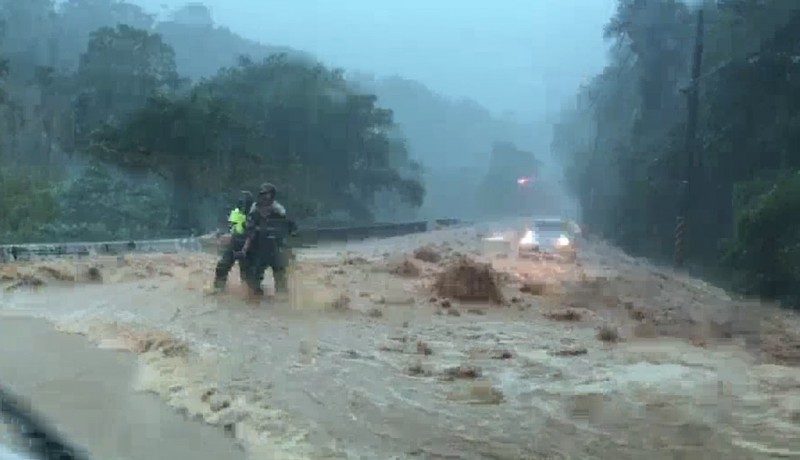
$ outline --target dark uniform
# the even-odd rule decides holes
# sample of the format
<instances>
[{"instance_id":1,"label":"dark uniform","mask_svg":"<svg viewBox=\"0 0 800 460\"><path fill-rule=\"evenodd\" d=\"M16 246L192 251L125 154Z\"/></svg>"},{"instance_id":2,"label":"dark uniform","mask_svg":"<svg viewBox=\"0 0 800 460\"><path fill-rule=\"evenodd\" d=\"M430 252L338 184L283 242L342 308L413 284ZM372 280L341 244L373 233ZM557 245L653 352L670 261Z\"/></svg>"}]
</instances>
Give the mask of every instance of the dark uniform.
<instances>
[{"instance_id":1,"label":"dark uniform","mask_svg":"<svg viewBox=\"0 0 800 460\"><path fill-rule=\"evenodd\" d=\"M269 184L263 184L259 193L259 198L252 208L247 217L246 232L249 243L245 256L247 260L248 270L247 284L254 294L263 295L262 281L267 267L272 269L276 292L283 293L288 292L286 273L288 261L285 245L285 237L296 233L297 229L295 223L287 217L285 209L278 203L274 201L275 188Z\"/></svg>"},{"instance_id":2,"label":"dark uniform","mask_svg":"<svg viewBox=\"0 0 800 460\"><path fill-rule=\"evenodd\" d=\"M233 266L237 261L236 254L243 249L246 238L246 224L247 214L251 208L253 203L252 193L245 191L236 207L231 212L228 219L231 237L230 241L223 250L221 258L216 265L214 285L214 289L223 289L227 282L228 275ZM241 280L246 281L248 272L247 270L246 259L240 258L238 260Z\"/></svg>"}]
</instances>

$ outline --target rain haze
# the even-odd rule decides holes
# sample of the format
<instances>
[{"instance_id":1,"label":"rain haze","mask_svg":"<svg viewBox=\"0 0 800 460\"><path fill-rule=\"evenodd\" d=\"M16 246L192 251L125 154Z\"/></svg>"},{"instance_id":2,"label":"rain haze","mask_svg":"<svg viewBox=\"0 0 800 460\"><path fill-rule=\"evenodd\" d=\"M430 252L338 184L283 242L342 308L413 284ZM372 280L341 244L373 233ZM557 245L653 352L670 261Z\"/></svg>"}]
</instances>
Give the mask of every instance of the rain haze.
<instances>
[{"instance_id":1,"label":"rain haze","mask_svg":"<svg viewBox=\"0 0 800 460\"><path fill-rule=\"evenodd\" d=\"M602 38L602 28L614 11L614 0L506 0L499 2L484 0L416 0L390 1L352 0L210 0L203 3L211 9L215 22L251 39L268 44L287 46L312 53L327 64L353 70L385 75L397 75L422 82L437 92L452 98L472 98L498 115L512 113L526 121L537 121L559 109L562 101L573 96L579 83L601 70L606 60L606 45ZM187 1L137 0L146 9L168 17L170 10L185 5Z\"/></svg>"},{"instance_id":2,"label":"rain haze","mask_svg":"<svg viewBox=\"0 0 800 460\"><path fill-rule=\"evenodd\" d=\"M800 97L800 0L0 0L0 451L79 450L94 458L145 460L465 459L731 459L800 458Z\"/></svg>"}]
</instances>

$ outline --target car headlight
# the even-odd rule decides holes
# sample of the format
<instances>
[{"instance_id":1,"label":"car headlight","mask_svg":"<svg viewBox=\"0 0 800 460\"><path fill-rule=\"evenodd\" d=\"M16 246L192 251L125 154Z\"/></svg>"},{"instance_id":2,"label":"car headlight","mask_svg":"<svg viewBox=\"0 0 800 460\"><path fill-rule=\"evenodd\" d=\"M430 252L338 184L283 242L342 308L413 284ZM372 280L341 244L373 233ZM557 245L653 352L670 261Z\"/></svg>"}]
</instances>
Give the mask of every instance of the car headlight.
<instances>
[{"instance_id":1,"label":"car headlight","mask_svg":"<svg viewBox=\"0 0 800 460\"><path fill-rule=\"evenodd\" d=\"M562 247L569 246L570 242L569 238L563 235L560 235L556 242L557 246Z\"/></svg>"},{"instance_id":2,"label":"car headlight","mask_svg":"<svg viewBox=\"0 0 800 460\"><path fill-rule=\"evenodd\" d=\"M520 241L519 244L523 246L532 246L536 244L533 234L532 230L528 230Z\"/></svg>"}]
</instances>

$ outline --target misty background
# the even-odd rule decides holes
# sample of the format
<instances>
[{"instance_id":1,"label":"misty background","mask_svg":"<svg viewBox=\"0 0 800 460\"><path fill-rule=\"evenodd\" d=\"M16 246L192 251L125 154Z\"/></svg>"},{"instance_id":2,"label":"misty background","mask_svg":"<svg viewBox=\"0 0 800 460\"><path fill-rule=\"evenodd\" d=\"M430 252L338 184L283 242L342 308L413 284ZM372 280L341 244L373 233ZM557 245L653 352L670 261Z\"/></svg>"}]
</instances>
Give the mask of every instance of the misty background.
<instances>
[{"instance_id":1,"label":"misty background","mask_svg":"<svg viewBox=\"0 0 800 460\"><path fill-rule=\"evenodd\" d=\"M347 76L378 96L378 103L392 110L399 128L407 139L410 156L425 167L426 198L418 214L421 218L454 217L474 218L486 211L475 201L476 185L485 179L494 142L510 142L544 162L541 169L563 203L557 207L574 216L577 212L559 183L561 174L559 162L550 156L551 126L564 104L572 100L578 87L602 69L607 59L607 47L601 30L614 12L615 0L575 2L508 0L499 7L493 2L444 0L435 2L416 0L376 4L365 0L341 2L318 0L293 2L248 0L195 2L148 0L138 0L134 3L157 15L160 21L227 29L235 36L267 46L311 54L328 65L345 69ZM180 70L196 78L208 76L222 66L232 64L237 56L228 48L206 53L207 44L184 42L164 26L157 28L177 51ZM237 45L240 53L267 54L265 47ZM382 220L393 220L393 214L377 211Z\"/></svg>"},{"instance_id":2,"label":"misty background","mask_svg":"<svg viewBox=\"0 0 800 460\"><path fill-rule=\"evenodd\" d=\"M800 299L800 146L800 4L795 0L726 0L685 2L680 0L505 1L500 8L491 2L419 1L371 3L362 0L286 2L246 0L193 3L140 0L136 3L113 0L0 0L0 238L5 242L146 238L206 232L220 226L241 189L253 189L266 179L277 184L279 200L307 227L438 218L485 219L512 215L557 214L578 219L586 231L631 253L667 263L682 257L690 270L741 291L789 301ZM703 37L697 69L692 64L697 37Z\"/></svg>"}]
</instances>

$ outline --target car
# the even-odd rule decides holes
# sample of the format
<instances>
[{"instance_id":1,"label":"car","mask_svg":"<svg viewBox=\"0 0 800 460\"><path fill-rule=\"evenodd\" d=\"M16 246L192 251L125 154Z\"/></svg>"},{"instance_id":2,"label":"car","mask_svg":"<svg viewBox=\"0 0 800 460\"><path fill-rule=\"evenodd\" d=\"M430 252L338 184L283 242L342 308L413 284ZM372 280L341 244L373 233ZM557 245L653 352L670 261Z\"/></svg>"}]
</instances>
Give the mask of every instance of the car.
<instances>
[{"instance_id":1,"label":"car","mask_svg":"<svg viewBox=\"0 0 800 460\"><path fill-rule=\"evenodd\" d=\"M576 224L561 218L536 218L531 220L518 243L518 253L520 257L540 257L562 259L574 261L577 256L576 239L580 232Z\"/></svg>"}]
</instances>

